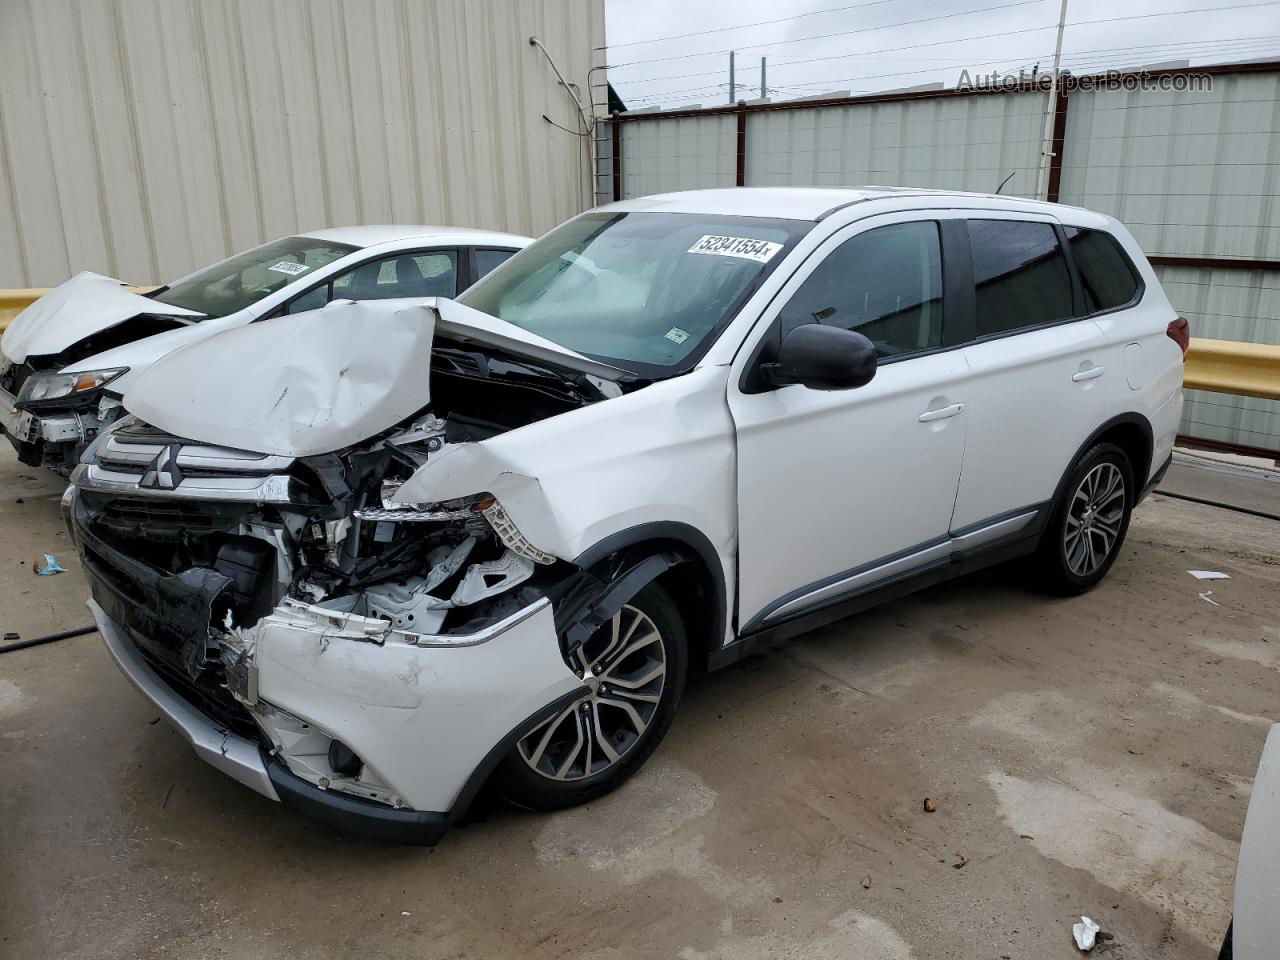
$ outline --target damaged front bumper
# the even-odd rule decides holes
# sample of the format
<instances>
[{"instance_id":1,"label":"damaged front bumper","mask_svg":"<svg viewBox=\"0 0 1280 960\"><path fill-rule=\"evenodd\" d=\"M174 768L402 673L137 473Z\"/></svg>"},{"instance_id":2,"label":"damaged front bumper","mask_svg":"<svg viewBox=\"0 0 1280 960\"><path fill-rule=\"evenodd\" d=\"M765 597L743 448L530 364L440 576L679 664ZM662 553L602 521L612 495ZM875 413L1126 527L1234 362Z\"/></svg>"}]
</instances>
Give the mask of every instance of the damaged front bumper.
<instances>
[{"instance_id":1,"label":"damaged front bumper","mask_svg":"<svg viewBox=\"0 0 1280 960\"><path fill-rule=\"evenodd\" d=\"M20 409L15 396L0 387L0 430L9 440L22 463L31 466L47 466L64 476L69 475L85 445L96 436L101 427L120 411L119 401L105 397L98 406L83 406L73 409L36 412ZM105 422L101 416L105 411L108 415Z\"/></svg>"},{"instance_id":2,"label":"damaged front bumper","mask_svg":"<svg viewBox=\"0 0 1280 960\"><path fill-rule=\"evenodd\" d=\"M146 569L75 524L93 597L89 604L109 651L124 674L180 731L201 758L257 792L348 833L401 843L433 844L465 810L473 796L517 739L582 692L582 683L561 657L551 602L544 597L494 623L472 632L436 636L397 630L389 622L287 598L253 627L226 634L223 676L197 679L188 668L206 642L177 620L207 618L210 584ZM172 614L157 619L154 597Z\"/></svg>"}]
</instances>

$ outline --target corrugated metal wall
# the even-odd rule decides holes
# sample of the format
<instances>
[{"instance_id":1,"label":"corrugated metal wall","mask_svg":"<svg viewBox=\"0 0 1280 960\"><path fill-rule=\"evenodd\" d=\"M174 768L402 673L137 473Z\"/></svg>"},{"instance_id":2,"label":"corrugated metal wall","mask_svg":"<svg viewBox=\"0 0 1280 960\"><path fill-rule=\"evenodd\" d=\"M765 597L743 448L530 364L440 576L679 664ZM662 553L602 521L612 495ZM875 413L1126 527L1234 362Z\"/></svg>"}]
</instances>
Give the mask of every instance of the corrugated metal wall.
<instances>
[{"instance_id":1,"label":"corrugated metal wall","mask_svg":"<svg viewBox=\"0 0 1280 960\"><path fill-rule=\"evenodd\" d=\"M1062 202L1110 213L1125 223L1150 256L1206 257L1280 260L1280 73L1215 76L1212 90L1175 92L1101 91L1070 96L1060 190ZM1156 270L1173 305L1190 320L1194 336L1262 343L1280 343L1280 273L1273 271L1157 266ZM1198 438L1270 449L1280 446L1280 402L1188 390L1181 432Z\"/></svg>"},{"instance_id":2,"label":"corrugated metal wall","mask_svg":"<svg viewBox=\"0 0 1280 960\"><path fill-rule=\"evenodd\" d=\"M1014 174L1004 193L1030 195L1035 189L1046 94L1026 94L1007 97L979 97L907 101L759 113L750 117L746 156L746 183L759 186L876 184L993 192L1008 175ZM730 157L734 156L735 144L730 140Z\"/></svg>"},{"instance_id":3,"label":"corrugated metal wall","mask_svg":"<svg viewBox=\"0 0 1280 960\"><path fill-rule=\"evenodd\" d=\"M1070 93L1061 170L1059 201L1112 214L1128 225L1150 256L1280 260L1280 71L1214 74L1211 90L1129 91L1075 90ZM1036 185L1047 95L1037 92L1011 92L999 95L926 97L781 109L749 108L746 114L745 177L746 185L899 185L991 192L1012 173L1002 193L1031 197ZM637 117L623 122L622 196L706 186L731 186L736 182L737 114L721 112L705 116ZM1280 344L1280 271L1156 266L1171 300L1191 321L1195 336ZM1182 431L1200 438L1271 449L1280 447L1280 402L1188 390Z\"/></svg>"},{"instance_id":4,"label":"corrugated metal wall","mask_svg":"<svg viewBox=\"0 0 1280 960\"><path fill-rule=\"evenodd\" d=\"M0 0L0 287L48 286L84 268L140 283L161 282L266 239L320 226L393 222L478 226L538 234L589 205L593 187L582 138L554 127L542 115L571 130L579 126L572 102L528 37L538 35L570 80L585 92L594 49L604 43L603 0L522 0L518 3L411 0Z\"/></svg>"},{"instance_id":5,"label":"corrugated metal wall","mask_svg":"<svg viewBox=\"0 0 1280 960\"><path fill-rule=\"evenodd\" d=\"M622 175L624 196L641 196L663 192L734 185L736 174L736 119L729 114L623 125L622 131Z\"/></svg>"}]
</instances>

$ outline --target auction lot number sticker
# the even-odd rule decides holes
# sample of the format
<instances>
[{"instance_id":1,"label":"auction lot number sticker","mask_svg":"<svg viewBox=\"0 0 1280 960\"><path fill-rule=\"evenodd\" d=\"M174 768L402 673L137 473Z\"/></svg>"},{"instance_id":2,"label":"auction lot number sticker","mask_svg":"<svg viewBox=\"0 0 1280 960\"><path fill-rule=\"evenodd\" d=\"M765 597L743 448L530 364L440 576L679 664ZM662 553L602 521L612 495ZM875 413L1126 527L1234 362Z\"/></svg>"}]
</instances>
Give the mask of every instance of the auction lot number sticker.
<instances>
[{"instance_id":1,"label":"auction lot number sticker","mask_svg":"<svg viewBox=\"0 0 1280 960\"><path fill-rule=\"evenodd\" d=\"M695 254L707 254L732 257L766 263L774 257L782 248L782 244L754 239L728 236L704 235L689 248L688 253Z\"/></svg>"}]
</instances>

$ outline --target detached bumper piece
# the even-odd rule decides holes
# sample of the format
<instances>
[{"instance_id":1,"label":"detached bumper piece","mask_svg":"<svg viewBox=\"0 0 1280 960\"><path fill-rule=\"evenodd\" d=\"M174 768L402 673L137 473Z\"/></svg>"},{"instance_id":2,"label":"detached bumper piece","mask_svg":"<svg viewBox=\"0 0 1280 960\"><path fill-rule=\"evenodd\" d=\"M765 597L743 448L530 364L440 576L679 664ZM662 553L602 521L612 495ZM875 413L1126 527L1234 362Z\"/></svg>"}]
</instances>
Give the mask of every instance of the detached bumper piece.
<instances>
[{"instance_id":1,"label":"detached bumper piece","mask_svg":"<svg viewBox=\"0 0 1280 960\"><path fill-rule=\"evenodd\" d=\"M266 770L277 796L284 804L311 819L327 825L342 833L361 836L378 841L406 845L432 846L439 842L451 823L451 817L445 813L391 808L379 803L328 790L322 790L291 773L278 758L271 758Z\"/></svg>"}]
</instances>

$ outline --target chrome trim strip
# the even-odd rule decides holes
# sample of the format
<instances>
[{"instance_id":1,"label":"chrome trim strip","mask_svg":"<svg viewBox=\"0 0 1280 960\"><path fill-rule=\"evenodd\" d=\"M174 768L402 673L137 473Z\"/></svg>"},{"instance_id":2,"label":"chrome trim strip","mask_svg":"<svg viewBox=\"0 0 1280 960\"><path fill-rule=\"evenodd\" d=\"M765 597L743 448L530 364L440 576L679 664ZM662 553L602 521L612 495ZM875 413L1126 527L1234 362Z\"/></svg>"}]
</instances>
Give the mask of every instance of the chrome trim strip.
<instances>
[{"instance_id":1,"label":"chrome trim strip","mask_svg":"<svg viewBox=\"0 0 1280 960\"><path fill-rule=\"evenodd\" d=\"M953 535L951 542L955 552L961 552L990 542L1023 529L1036 517L1038 510L1033 509L1027 512L1018 514L970 531Z\"/></svg>"},{"instance_id":2,"label":"chrome trim strip","mask_svg":"<svg viewBox=\"0 0 1280 960\"><path fill-rule=\"evenodd\" d=\"M543 596L524 608L495 623L469 634L424 634L392 629L389 621L325 608L315 604L310 604L285 597L271 616L283 619L289 617L307 620L324 629L327 636L334 636L333 630L346 631L360 638L380 642L390 639L421 647L469 647L487 642L507 632L551 606L551 601Z\"/></svg>"},{"instance_id":3,"label":"chrome trim strip","mask_svg":"<svg viewBox=\"0 0 1280 960\"><path fill-rule=\"evenodd\" d=\"M148 666L117 624L109 618L97 603L89 599L88 604L107 649L123 674L173 725L190 744L200 758L239 782L270 799L276 801L280 799L270 779L257 744L228 732L200 713L159 678L157 674Z\"/></svg>"},{"instance_id":4,"label":"chrome trim strip","mask_svg":"<svg viewBox=\"0 0 1280 960\"><path fill-rule=\"evenodd\" d=\"M943 541L870 568L862 570L798 596L773 610L763 619L766 623L804 608L818 604L825 600L878 580L889 577L948 555L952 548L950 541Z\"/></svg>"},{"instance_id":5,"label":"chrome trim strip","mask_svg":"<svg viewBox=\"0 0 1280 960\"><path fill-rule=\"evenodd\" d=\"M285 504L294 502L292 495L292 478L283 474L203 477L187 476L173 489L145 488L138 485L142 475L115 471L97 464L80 464L72 473L70 481L82 490L142 498Z\"/></svg>"},{"instance_id":6,"label":"chrome trim strip","mask_svg":"<svg viewBox=\"0 0 1280 960\"><path fill-rule=\"evenodd\" d=\"M211 469L249 473L269 473L283 471L293 464L295 458L284 456L258 453L229 448L196 444L188 444L180 447L177 459L178 467L190 469ZM108 435L98 453L100 461L147 467L166 445L154 443L126 443L114 433Z\"/></svg>"}]
</instances>

